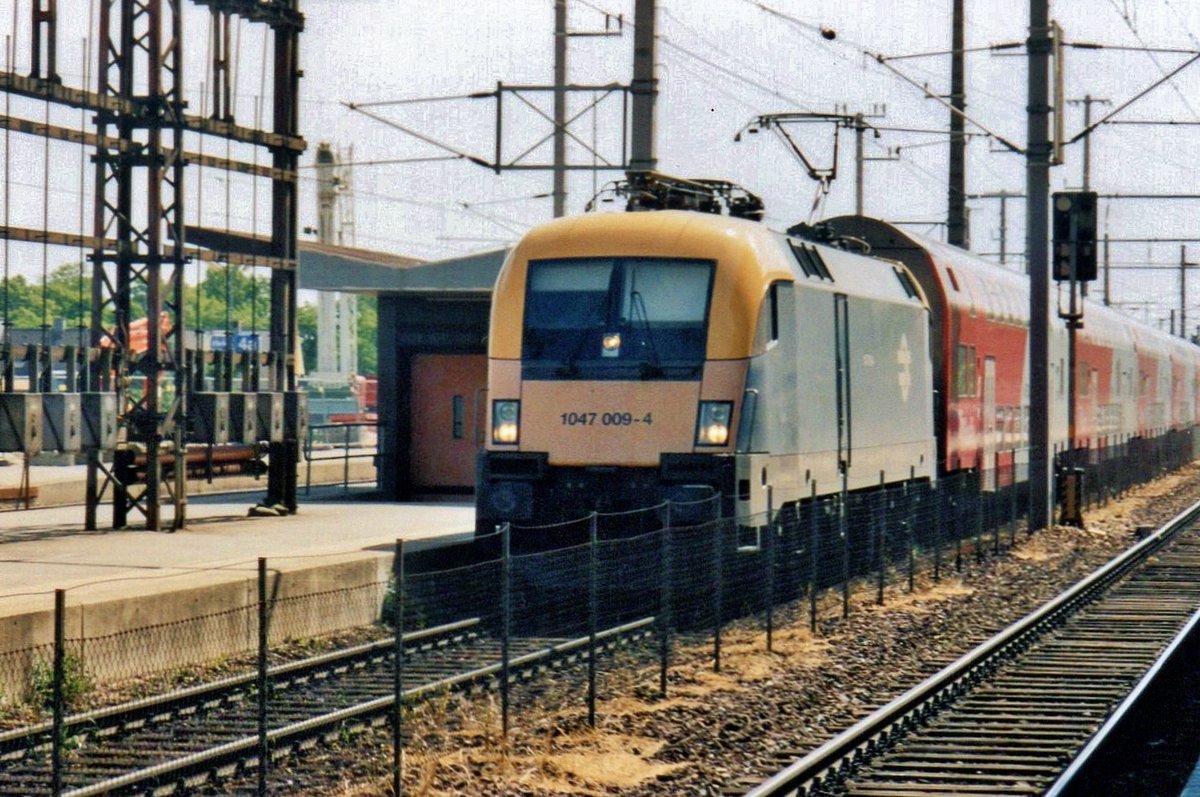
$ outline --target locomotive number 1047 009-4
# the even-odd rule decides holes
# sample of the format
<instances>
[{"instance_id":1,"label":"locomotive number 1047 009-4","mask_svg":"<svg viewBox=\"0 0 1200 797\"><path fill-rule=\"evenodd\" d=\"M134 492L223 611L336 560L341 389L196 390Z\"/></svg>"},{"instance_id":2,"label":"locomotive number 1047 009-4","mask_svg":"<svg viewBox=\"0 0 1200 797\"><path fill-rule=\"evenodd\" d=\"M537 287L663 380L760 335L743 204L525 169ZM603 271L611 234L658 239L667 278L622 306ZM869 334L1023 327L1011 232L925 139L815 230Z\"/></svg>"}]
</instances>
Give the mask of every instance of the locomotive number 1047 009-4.
<instances>
[{"instance_id":1,"label":"locomotive number 1047 009-4","mask_svg":"<svg viewBox=\"0 0 1200 797\"><path fill-rule=\"evenodd\" d=\"M560 415L562 425L571 426L591 426L599 424L603 426L630 426L640 424L652 425L653 421L652 413L647 413L641 417L637 417L631 412L567 412Z\"/></svg>"}]
</instances>

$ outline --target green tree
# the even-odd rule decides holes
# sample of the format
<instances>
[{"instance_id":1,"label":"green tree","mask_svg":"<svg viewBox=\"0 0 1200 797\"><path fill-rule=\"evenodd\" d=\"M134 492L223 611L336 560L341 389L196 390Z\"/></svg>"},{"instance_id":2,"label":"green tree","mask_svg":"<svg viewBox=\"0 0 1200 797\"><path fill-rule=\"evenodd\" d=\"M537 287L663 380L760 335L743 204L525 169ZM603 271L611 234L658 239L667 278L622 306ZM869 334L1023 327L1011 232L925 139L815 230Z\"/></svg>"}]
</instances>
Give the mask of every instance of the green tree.
<instances>
[{"instance_id":1,"label":"green tree","mask_svg":"<svg viewBox=\"0 0 1200 797\"><path fill-rule=\"evenodd\" d=\"M297 313L297 319L298 331L305 372L310 373L316 370L317 307L309 303L298 306Z\"/></svg>"},{"instance_id":2,"label":"green tree","mask_svg":"<svg viewBox=\"0 0 1200 797\"><path fill-rule=\"evenodd\" d=\"M372 295L359 295L358 300L358 324L357 328L358 350L358 365L357 369L360 374L373 375L378 375L378 348L377 341L378 319L378 308L377 297Z\"/></svg>"},{"instance_id":3,"label":"green tree","mask_svg":"<svg viewBox=\"0 0 1200 797\"><path fill-rule=\"evenodd\" d=\"M187 329L222 332L227 325L249 331L263 331L270 328L270 279L238 266L210 265L199 283L186 285L184 310ZM7 321L14 327L36 329L59 318L64 319L68 327L91 326L91 266L85 264L82 282L79 263L64 263L47 275L44 292L41 279L15 275L0 287L0 317L7 306ZM358 299L358 373L376 375L378 366L377 330L378 326L377 298L362 294ZM316 367L317 311L315 305L303 304L298 307L298 325L305 369L311 373ZM145 288L137 286L131 299L131 315L134 320L146 316Z\"/></svg>"},{"instance_id":4,"label":"green tree","mask_svg":"<svg viewBox=\"0 0 1200 797\"><path fill-rule=\"evenodd\" d=\"M64 319L69 326L76 326L81 322L86 326L90 320L90 275L85 275L82 311L79 299L80 283L78 263L68 263L60 266L47 275L44 292L40 277L31 278L21 275L11 276L6 285L0 285L0 315L7 306L7 320L13 327L28 328L40 328L44 323L49 327L57 317Z\"/></svg>"},{"instance_id":5,"label":"green tree","mask_svg":"<svg viewBox=\"0 0 1200 797\"><path fill-rule=\"evenodd\" d=\"M270 281L268 277L256 275L252 277L246 269L236 266L216 265L209 267L200 283L187 286L185 314L187 326L192 329L211 331L237 328L239 324L243 330L260 331L270 328Z\"/></svg>"}]
</instances>

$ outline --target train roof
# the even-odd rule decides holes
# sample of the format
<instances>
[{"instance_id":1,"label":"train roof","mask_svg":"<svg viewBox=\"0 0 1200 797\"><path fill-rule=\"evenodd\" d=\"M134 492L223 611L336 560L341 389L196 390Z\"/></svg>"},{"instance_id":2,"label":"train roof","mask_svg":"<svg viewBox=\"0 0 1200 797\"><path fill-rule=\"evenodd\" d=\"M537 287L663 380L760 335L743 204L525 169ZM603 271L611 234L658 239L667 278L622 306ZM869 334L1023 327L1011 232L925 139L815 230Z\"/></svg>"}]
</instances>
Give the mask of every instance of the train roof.
<instances>
[{"instance_id":1,"label":"train roof","mask_svg":"<svg viewBox=\"0 0 1200 797\"><path fill-rule=\"evenodd\" d=\"M1029 280L1027 275L1018 273L955 246L907 231L881 220L859 216L844 216L828 221L837 232L863 238L877 255L911 261L904 253L919 250L938 277L936 286L923 281L923 288L935 294L930 297L935 318L940 318L940 304L975 313L985 313L991 320L1028 326L1029 316ZM1200 360L1200 348L1188 341L1165 333L1098 302L1089 299L1084 301L1083 337L1094 342L1123 347L1135 346L1140 350L1153 350L1164 355ZM920 269L914 269L920 278Z\"/></svg>"},{"instance_id":2,"label":"train roof","mask_svg":"<svg viewBox=\"0 0 1200 797\"><path fill-rule=\"evenodd\" d=\"M529 261L543 258L668 256L719 261L712 295L722 298L710 320L708 350L714 360L747 357L752 347L759 307L771 283L781 281L799 283L813 289L833 291L899 303L923 303L923 298L905 290L904 282L894 277L879 279L880 269L890 272L894 266L834 248L802 243L774 231L760 223L730 216L678 210L591 214L554 220L529 231L511 252L497 279L490 346L494 357L519 357L525 275ZM804 268L812 263L803 252L797 253L789 240L816 253L815 275ZM505 313L503 323L498 323L497 312Z\"/></svg>"}]
</instances>

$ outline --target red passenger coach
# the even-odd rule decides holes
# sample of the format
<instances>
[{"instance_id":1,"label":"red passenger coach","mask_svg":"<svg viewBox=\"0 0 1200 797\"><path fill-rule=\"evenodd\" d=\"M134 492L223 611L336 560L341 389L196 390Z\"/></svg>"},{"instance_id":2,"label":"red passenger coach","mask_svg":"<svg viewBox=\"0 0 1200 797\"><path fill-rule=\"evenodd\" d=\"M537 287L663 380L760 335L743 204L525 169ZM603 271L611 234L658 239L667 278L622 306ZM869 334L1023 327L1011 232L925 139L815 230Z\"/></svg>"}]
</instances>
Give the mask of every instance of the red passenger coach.
<instances>
[{"instance_id":1,"label":"red passenger coach","mask_svg":"<svg viewBox=\"0 0 1200 797\"><path fill-rule=\"evenodd\" d=\"M1014 465L1020 475L1027 464L1029 407L1028 342L1028 279L952 246L918 236L876 219L853 216L836 218L827 223L833 235L867 248L872 256L897 260L907 265L929 299L933 331L930 337L935 370L935 412L940 473L982 467L985 488L995 484L992 471ZM1138 439L1147 441L1190 429L1196 422L1200 350L1193 344L1134 321L1096 303L1084 302L1084 327L1076 334L1076 420L1074 445L1068 445L1068 338L1064 322L1055 318L1050 329L1050 431L1055 453L1069 449L1085 449L1093 462L1107 450Z\"/></svg>"},{"instance_id":2,"label":"red passenger coach","mask_svg":"<svg viewBox=\"0 0 1200 797\"><path fill-rule=\"evenodd\" d=\"M908 233L881 221L864 217L840 217L829 222L836 234L867 243L871 255L900 261L908 267L929 299L931 314L931 345L935 376L935 425L938 430L938 457L942 473L978 467L990 473L998 462L1003 467L1014 465L1014 457L1027 446L1028 434L1028 303L1027 280L957 248Z\"/></svg>"}]
</instances>

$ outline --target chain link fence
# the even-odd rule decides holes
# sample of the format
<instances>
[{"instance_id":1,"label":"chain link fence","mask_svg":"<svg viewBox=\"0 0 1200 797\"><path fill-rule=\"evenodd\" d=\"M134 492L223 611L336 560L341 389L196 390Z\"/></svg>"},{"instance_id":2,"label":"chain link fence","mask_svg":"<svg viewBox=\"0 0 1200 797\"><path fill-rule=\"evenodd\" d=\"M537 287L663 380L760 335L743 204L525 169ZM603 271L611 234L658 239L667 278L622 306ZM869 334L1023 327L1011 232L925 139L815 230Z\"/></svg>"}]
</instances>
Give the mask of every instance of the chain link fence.
<instances>
[{"instance_id":1,"label":"chain link fence","mask_svg":"<svg viewBox=\"0 0 1200 797\"><path fill-rule=\"evenodd\" d=\"M223 585L198 587L135 605L130 616L111 617L58 591L54 608L32 622L53 625L57 641L0 651L0 698L37 704L61 726L69 713L232 675L256 673L263 684L270 665L323 650L317 638L347 629L361 630L334 643L344 645L392 637L396 628L407 642L392 657L396 700L391 711L398 774L404 729L399 704L427 694L431 670L413 665L408 640L430 629L470 626L478 644L472 659L439 664L438 689L450 689L465 671L483 672L500 693L500 720L506 733L513 714L535 707L586 711L586 721L594 726L598 703L622 688L612 653L621 641L634 662L657 665L659 693L667 694L669 664L679 640L711 645L713 668L720 669L722 637L731 621L760 626L768 650L779 617L802 618L816 631L822 620L848 614L856 601L884 602L888 595L960 573L1011 548L1022 525L1028 497L1021 463L998 458L992 472L964 471L935 482L913 482L860 493L825 495L777 507L749 517L720 517L720 499L689 505L665 504L620 514L594 514L568 523L543 526L506 525L494 534L432 550L398 544L393 558L309 567L299 558L260 561L258 570L234 567ZM1192 437L1183 434L1110 448L1081 462L1060 455L1060 466L1081 468L1088 502L1104 502L1131 486L1191 461ZM557 689L523 677L535 666L555 669ZM264 742L271 715L270 690L261 688ZM61 752L62 734L55 733L55 763L70 767Z\"/></svg>"}]
</instances>

